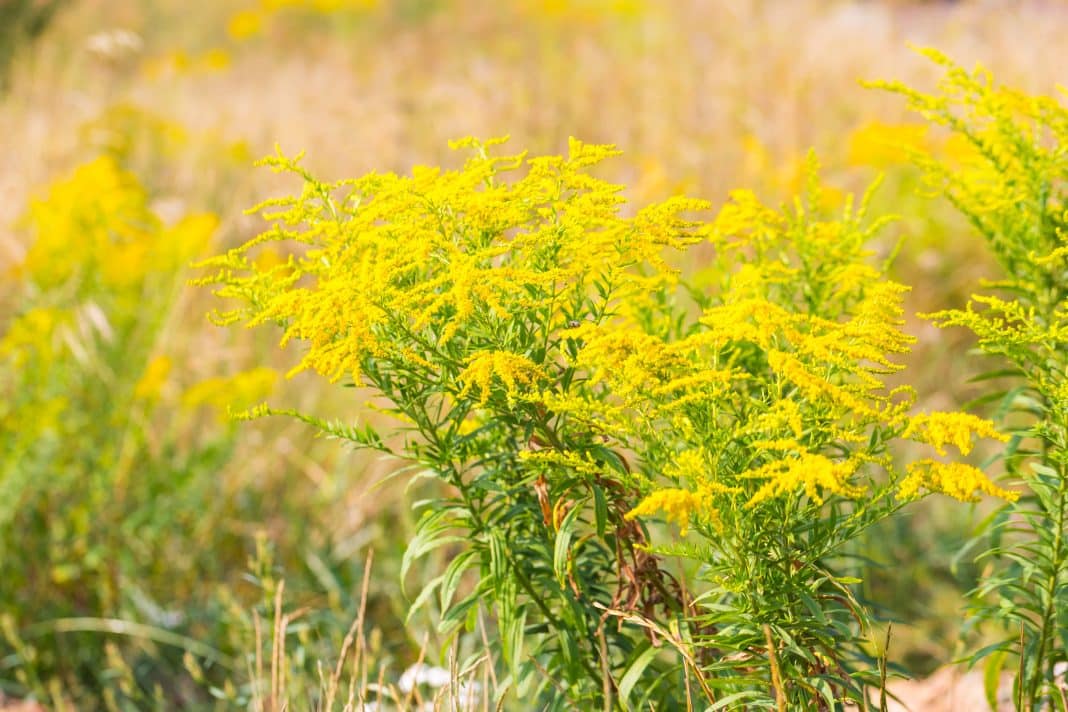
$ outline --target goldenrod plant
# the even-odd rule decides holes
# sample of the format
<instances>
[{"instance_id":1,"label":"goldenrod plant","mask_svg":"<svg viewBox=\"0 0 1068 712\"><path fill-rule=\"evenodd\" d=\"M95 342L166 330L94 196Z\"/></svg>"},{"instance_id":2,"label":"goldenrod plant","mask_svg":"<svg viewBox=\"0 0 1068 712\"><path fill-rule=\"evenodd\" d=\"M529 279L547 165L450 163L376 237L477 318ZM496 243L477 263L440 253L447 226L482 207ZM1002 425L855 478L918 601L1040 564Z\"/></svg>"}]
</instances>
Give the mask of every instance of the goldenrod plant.
<instances>
[{"instance_id":1,"label":"goldenrod plant","mask_svg":"<svg viewBox=\"0 0 1068 712\"><path fill-rule=\"evenodd\" d=\"M205 185L222 194L233 166L228 144L128 104L117 104L84 126L80 152L88 157L37 189L14 228L24 246L0 271L0 578L0 698L28 701L54 709L225 709L246 707L266 690L251 663L264 652L257 644L253 615L271 621L278 582L285 577L290 618L315 596L315 606L286 634L288 696L322 699L317 664L335 652L359 603L348 592L359 589L360 551L378 536L375 526L358 532L365 542L342 556L334 551L354 535L329 522L333 487L340 487L327 461L314 464L322 479L312 483L282 448L268 454L252 444L258 436L303 448L284 431L241 428L228 415L258 403L283 382L278 371L254 356L257 344L213 329L202 320L196 300L209 297L187 286L189 262L204 257L221 232L217 215L192 209L196 199L175 200L174 158L210 152L216 175L204 177ZM376 580L367 602L373 614L364 631L375 645L372 678L402 670L419 651L393 632L381 646L382 631L398 631L404 611L393 609ZM391 573L400 565L391 559L382 566Z\"/></svg>"},{"instance_id":2,"label":"goldenrod plant","mask_svg":"<svg viewBox=\"0 0 1068 712\"><path fill-rule=\"evenodd\" d=\"M81 165L32 202L24 223L35 238L14 275L16 306L0 335L0 574L5 582L0 595L1 644L12 695L38 694L55 703L86 700L100 692L92 665L109 670L105 637L90 638L122 618L160 638L181 641L182 613L168 612L158 574L151 588L145 569L158 569L173 532L187 526L190 512L209 506L213 488L196 473L216 467L227 449L223 441L173 463L173 438L159 438L151 426L173 366L162 339L187 262L206 248L218 222L212 214L190 214L167 226L150 208L148 195L135 177L107 155Z\"/></svg>"},{"instance_id":3,"label":"goldenrod plant","mask_svg":"<svg viewBox=\"0 0 1068 712\"><path fill-rule=\"evenodd\" d=\"M989 422L963 413L915 412L913 391L885 385L913 339L901 331L903 286L888 280L867 246L886 219L868 219L865 200L825 198L811 158L804 191L795 203L775 210L742 190L710 221L705 201L677 197L625 214L621 188L594 176L595 166L619 151L571 139L568 156L497 155L502 139L455 142L471 156L459 171L416 166L409 177L382 172L335 182L319 181L296 160L280 154L264 162L303 181L299 195L267 201L256 209L272 225L256 239L203 264L219 295L237 302L214 315L220 323L275 324L304 350L297 367L371 394L395 424L336 422L292 410L255 407L247 417L287 412L354 446L399 456L412 464L400 472L441 482L440 495L415 503L422 515L401 572L432 550L450 547L456 556L431 584L413 595L412 607L438 606L443 632L462 637L485 611L497 622L489 650L505 663L499 691L548 709L681 708L703 698L714 709L839 709L847 702L865 705L886 664L870 657L872 613L854 594L855 578L846 547L869 527L931 492L971 501L983 493L1013 499L970 464L946 459L948 445L966 456L976 437L1001 437ZM930 456L902 465L905 440L933 449ZM707 268L679 271L700 252ZM288 254L284 261L259 259L261 249Z\"/></svg>"},{"instance_id":4,"label":"goldenrod plant","mask_svg":"<svg viewBox=\"0 0 1068 712\"><path fill-rule=\"evenodd\" d=\"M931 187L947 197L966 217L986 242L1002 273L964 307L928 315L940 326L971 329L989 368L978 379L992 385L979 402L994 405L1002 431L1012 436L999 457L1011 482L1023 492L1018 501L1006 505L984 522L980 541L986 545L979 557L986 565L986 575L974 593L976 621L994 621L1003 628L1004 640L974 653L972 662L986 658L987 696L993 701L998 676L1005 667L1015 672L1014 701L1019 710L1068 709L1063 670L1068 658L1068 543L1065 539L1068 513L1068 269L1068 207L1064 188L1068 172L1068 110L1057 97L1028 94L997 84L984 68L964 69L937 51L922 52L945 71L936 91L922 92L896 82L878 82L873 85L904 95L910 107L933 124L949 129L960 150L941 160L923 151L913 152Z\"/></svg>"}]
</instances>

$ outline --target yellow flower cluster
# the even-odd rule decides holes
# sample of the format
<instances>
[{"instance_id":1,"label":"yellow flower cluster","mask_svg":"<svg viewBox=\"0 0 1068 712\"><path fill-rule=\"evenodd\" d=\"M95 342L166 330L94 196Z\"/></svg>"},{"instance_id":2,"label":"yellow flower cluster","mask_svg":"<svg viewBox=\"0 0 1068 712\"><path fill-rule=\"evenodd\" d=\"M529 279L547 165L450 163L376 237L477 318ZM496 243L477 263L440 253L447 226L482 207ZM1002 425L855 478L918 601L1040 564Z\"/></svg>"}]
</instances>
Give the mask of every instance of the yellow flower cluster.
<instances>
[{"instance_id":1,"label":"yellow flower cluster","mask_svg":"<svg viewBox=\"0 0 1068 712\"><path fill-rule=\"evenodd\" d=\"M639 451L648 443L669 440L676 447L648 454L647 467L665 480L661 485L652 479L646 501L660 502L662 487L673 493L664 501L682 507L681 490L711 498L717 511L726 512L737 494L749 509L778 498L805 494L817 507L830 495L853 499L870 495L869 487L852 481L862 463L882 461L882 451L866 451L873 429L897 438L906 427L909 437L941 447L945 441L970 445L971 437L997 435L988 422L969 416L938 413L906 419L915 395L907 388L889 390L880 376L900 369L891 357L908 351L914 339L902 331L905 287L890 281L865 262L871 229L861 224L866 207L855 210L847 198L842 218L830 221L802 203L795 211L778 212L764 206L752 194L742 190L703 233L718 249L717 260L704 280L714 294L685 333L666 339L655 325L654 307L638 295L614 321L585 325L563 332L582 344L571 365L589 376L585 387L604 387L585 396L554 400L554 411L604 425L604 431ZM739 468L738 462L764 463L754 469ZM831 448L843 454L826 456ZM650 503L640 511L656 510Z\"/></svg>"},{"instance_id":2,"label":"yellow flower cluster","mask_svg":"<svg viewBox=\"0 0 1068 712\"><path fill-rule=\"evenodd\" d=\"M0 339L0 357L10 360L14 368L24 368L31 359L37 366L46 366L52 359L59 345L57 341L57 328L71 318L67 311L49 307L37 307L29 310L14 319L7 330Z\"/></svg>"},{"instance_id":3,"label":"yellow flower cluster","mask_svg":"<svg viewBox=\"0 0 1068 712\"><path fill-rule=\"evenodd\" d=\"M704 202L677 198L628 218L620 217L620 187L590 176L588 168L619 151L571 140L569 156L528 157L524 154L491 158L487 150L504 139L482 143L469 139L453 144L477 152L460 171L416 167L410 177L379 173L331 185L316 182L293 160L279 157L268 162L278 170L295 171L309 181L301 196L267 202L259 207L277 226L239 249L205 264L219 271L203 282L224 282L220 295L241 298L250 307L219 316L225 322L247 317L253 324L275 320L286 325L283 343L297 338L310 346L298 368L310 368L335 380L347 374L359 379L365 358L385 358L403 351L433 362L432 352L479 331L506 328L514 313L543 310L552 315L543 328L554 331L568 326L559 306L570 300L586 298L595 285L612 285L602 302L619 301L675 279L660 253L666 248L680 248L699 240L681 213L708 207ZM289 262L287 275L257 271L251 253L264 243L278 240L303 243L307 251ZM502 174L522 169L526 172L511 184L500 179ZM653 266L652 276L643 276L633 267L644 264Z\"/></svg>"},{"instance_id":4,"label":"yellow flower cluster","mask_svg":"<svg viewBox=\"0 0 1068 712\"><path fill-rule=\"evenodd\" d=\"M720 525L719 513L710 505L710 500L706 493L676 488L658 489L645 498L626 515L627 519L652 516L663 513L667 521L676 524L679 528L680 537L686 535L693 518L698 518L716 528Z\"/></svg>"},{"instance_id":5,"label":"yellow flower cluster","mask_svg":"<svg viewBox=\"0 0 1068 712\"><path fill-rule=\"evenodd\" d=\"M848 137L847 162L855 166L870 166L885 168L909 161L909 151L922 151L929 150L928 128L927 124L889 124L879 121L870 121L856 128Z\"/></svg>"},{"instance_id":6,"label":"yellow flower cluster","mask_svg":"<svg viewBox=\"0 0 1068 712\"><path fill-rule=\"evenodd\" d=\"M778 211L741 190L712 222L693 223L686 214L709 208L706 202L676 197L622 218L620 188L591 175L588 169L619 151L571 139L568 156L494 155L501 140L464 139L452 145L474 153L459 171L416 166L410 176L375 174L330 184L317 181L294 160L279 156L267 162L277 170L295 172L306 181L300 196L269 201L258 208L274 226L242 247L204 264L216 271L202 282L222 284L218 294L243 302L219 319L283 325L283 343L296 339L308 345L300 365L334 380L346 376L375 385L379 374L417 372L422 380L440 385L444 399L490 409L529 410L563 442L594 437L634 456L627 476L643 497L630 513L631 518L663 512L683 529L694 519L743 527L755 508L802 500L809 515L830 498L863 499L881 479L869 471L877 464L897 479L885 446L903 433L936 447L994 433L983 420L934 413L907 419L914 397L908 389L889 390L883 376L900 368L893 360L914 342L902 329L904 288L870 265L867 245L882 222L867 220L867 197L858 205L845 196L838 215L827 215L814 159L807 162L805 198ZM604 476L605 464L553 447L522 454L531 467L552 465L585 475ZM673 266L675 254L701 242L712 249L711 265L685 283ZM271 245L286 241L287 262L282 263Z\"/></svg>"},{"instance_id":7,"label":"yellow flower cluster","mask_svg":"<svg viewBox=\"0 0 1068 712\"><path fill-rule=\"evenodd\" d=\"M266 367L259 367L227 377L215 377L204 380L190 387L182 396L182 407L189 409L206 406L214 410L217 418L221 421L227 419L231 413L239 412L252 407L267 397L274 388L278 375L274 370Z\"/></svg>"},{"instance_id":8,"label":"yellow flower cluster","mask_svg":"<svg viewBox=\"0 0 1068 712\"><path fill-rule=\"evenodd\" d=\"M616 17L626 19L638 17L647 10L647 0L521 0L520 7L527 13L540 18L573 24L594 24L604 19Z\"/></svg>"},{"instance_id":9,"label":"yellow flower cluster","mask_svg":"<svg viewBox=\"0 0 1068 712\"><path fill-rule=\"evenodd\" d=\"M477 388L480 396L479 404L485 406L491 395L493 382L496 378L503 384L508 399L512 403L520 393L520 388L529 389L535 386L538 381L544 379L544 375L534 363L524 356L500 351L478 353L471 357L466 368L457 379L464 385L457 398L464 398L473 388Z\"/></svg>"},{"instance_id":10,"label":"yellow flower cluster","mask_svg":"<svg viewBox=\"0 0 1068 712\"><path fill-rule=\"evenodd\" d=\"M152 401L158 398L172 367L172 361L167 355L161 355L152 359L146 367L134 390L134 397L143 401Z\"/></svg>"},{"instance_id":11,"label":"yellow flower cluster","mask_svg":"<svg viewBox=\"0 0 1068 712\"><path fill-rule=\"evenodd\" d=\"M962 463L944 463L929 459L925 459L909 464L907 476L900 483L897 495L900 499L906 500L918 498L923 490L945 494L962 502L979 501L976 492L987 494L1014 502L1020 494L996 486L978 468Z\"/></svg>"},{"instance_id":12,"label":"yellow flower cluster","mask_svg":"<svg viewBox=\"0 0 1068 712\"><path fill-rule=\"evenodd\" d=\"M965 456L972 450L972 437L975 436L1007 441L1009 436L999 433L991 422L966 413L932 412L909 417L907 428L901 436L932 445L940 455L946 455L944 447L947 443L955 446Z\"/></svg>"},{"instance_id":13,"label":"yellow flower cluster","mask_svg":"<svg viewBox=\"0 0 1068 712\"><path fill-rule=\"evenodd\" d=\"M137 292L148 274L172 274L205 249L217 225L217 218L209 214L190 215L171 227L165 227L149 208L147 193L134 176L121 168L111 156L104 156L78 167L68 179L53 183L46 197L32 202L27 218L36 238L21 269L42 289L99 280L104 288L120 292Z\"/></svg>"},{"instance_id":14,"label":"yellow flower cluster","mask_svg":"<svg viewBox=\"0 0 1068 712\"><path fill-rule=\"evenodd\" d=\"M231 38L238 41L247 40L262 33L266 24L270 22L280 11L295 10L327 15L345 12L364 12L376 9L380 5L380 0L260 0L258 6L241 10L230 16L226 29Z\"/></svg>"},{"instance_id":15,"label":"yellow flower cluster","mask_svg":"<svg viewBox=\"0 0 1068 712\"><path fill-rule=\"evenodd\" d=\"M803 488L806 495L817 504L822 504L828 492L847 498L855 498L864 494L865 489L849 483L859 464L856 460L834 461L822 455L805 453L797 457L788 457L744 473L740 477L767 480L747 502L746 507L750 508L777 495L790 495Z\"/></svg>"}]
</instances>

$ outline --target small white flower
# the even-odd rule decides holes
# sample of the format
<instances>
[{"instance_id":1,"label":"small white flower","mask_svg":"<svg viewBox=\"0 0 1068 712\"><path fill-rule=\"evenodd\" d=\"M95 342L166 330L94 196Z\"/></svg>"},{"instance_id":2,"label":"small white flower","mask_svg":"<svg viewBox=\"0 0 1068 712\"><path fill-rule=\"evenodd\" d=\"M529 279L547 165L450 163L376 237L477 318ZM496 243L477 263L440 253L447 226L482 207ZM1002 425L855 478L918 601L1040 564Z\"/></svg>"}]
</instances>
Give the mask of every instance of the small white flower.
<instances>
[{"instance_id":1,"label":"small white flower","mask_svg":"<svg viewBox=\"0 0 1068 712\"><path fill-rule=\"evenodd\" d=\"M420 663L409 667L401 676L398 682L398 687L400 691L406 694L419 685L426 685L433 688L440 688L450 684L451 678L449 671L443 668Z\"/></svg>"},{"instance_id":2,"label":"small white flower","mask_svg":"<svg viewBox=\"0 0 1068 712\"><path fill-rule=\"evenodd\" d=\"M134 54L142 50L143 42L139 35L131 31L123 29L115 29L94 34L87 39L86 47L89 52L103 59L114 60L126 55Z\"/></svg>"}]
</instances>

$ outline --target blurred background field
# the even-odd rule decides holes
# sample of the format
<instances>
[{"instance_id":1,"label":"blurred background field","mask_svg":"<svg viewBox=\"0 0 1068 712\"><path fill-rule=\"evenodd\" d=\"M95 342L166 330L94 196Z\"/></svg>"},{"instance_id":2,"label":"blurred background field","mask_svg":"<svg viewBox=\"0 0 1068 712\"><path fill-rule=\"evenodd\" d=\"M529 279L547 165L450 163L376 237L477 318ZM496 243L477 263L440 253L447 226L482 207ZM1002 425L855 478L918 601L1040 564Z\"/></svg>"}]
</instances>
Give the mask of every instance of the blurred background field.
<instances>
[{"instance_id":1,"label":"blurred background field","mask_svg":"<svg viewBox=\"0 0 1068 712\"><path fill-rule=\"evenodd\" d=\"M262 226L244 209L296 186L251 163L274 150L307 151L306 167L328 179L426 165L457 165L449 138L511 134L510 146L538 153L563 153L569 136L619 145L626 153L606 169L635 206L680 192L721 202L740 186L782 201L797 191L804 154L814 147L830 183L855 192L883 173L875 210L904 215L875 245L880 257L897 249L896 278L912 286L910 313L961 305L989 266L981 244L948 206L925 197L905 150L914 144L952 153L955 145L916 123L897 98L861 88L859 79L895 79L930 87L935 71L907 45L935 46L967 66L979 61L1021 91L1052 93L1068 66L1068 4L1059 1L603 0L229 0L192 4L175 0L0 0L0 698L34 698L56 709L270 708L287 695L294 709L310 708L329 685L349 625L363 613L362 667L386 686L420 656L441 663L430 614L403 625L407 606L398 573L418 489L377 483L398 464L358 457L293 421L234 422L227 414L262 401L345 418L372 417L356 390L339 393L307 377L283 378L298 354L279 351L271 334L215 329L204 315L216 305L207 290L188 286L191 260L252 238ZM982 512L929 499L857 552L870 559L865 594L895 622L889 657L912 675L924 675L953 659L975 573L968 556L952 561ZM926 408L953 408L973 398L961 360L969 343L913 318L909 329L920 338L904 374ZM410 572L407 591L436 572ZM374 550L373 576L365 582L365 563Z\"/></svg>"}]
</instances>

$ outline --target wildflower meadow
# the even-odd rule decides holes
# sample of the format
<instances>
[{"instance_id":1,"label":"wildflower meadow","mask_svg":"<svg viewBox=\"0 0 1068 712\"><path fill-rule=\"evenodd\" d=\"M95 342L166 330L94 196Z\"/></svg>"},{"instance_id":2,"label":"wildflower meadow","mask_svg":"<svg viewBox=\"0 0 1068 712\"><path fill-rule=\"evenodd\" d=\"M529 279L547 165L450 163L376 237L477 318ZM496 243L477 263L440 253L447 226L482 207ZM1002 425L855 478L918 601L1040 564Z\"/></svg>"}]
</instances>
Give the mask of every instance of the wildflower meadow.
<instances>
[{"instance_id":1,"label":"wildflower meadow","mask_svg":"<svg viewBox=\"0 0 1068 712\"><path fill-rule=\"evenodd\" d=\"M513 0L226 0L193 8L172 0L13 1L0 12L0 570L0 711L81 710L817 710L1068 710L1068 97L1063 74L1068 7L1055 2Z\"/></svg>"}]
</instances>

